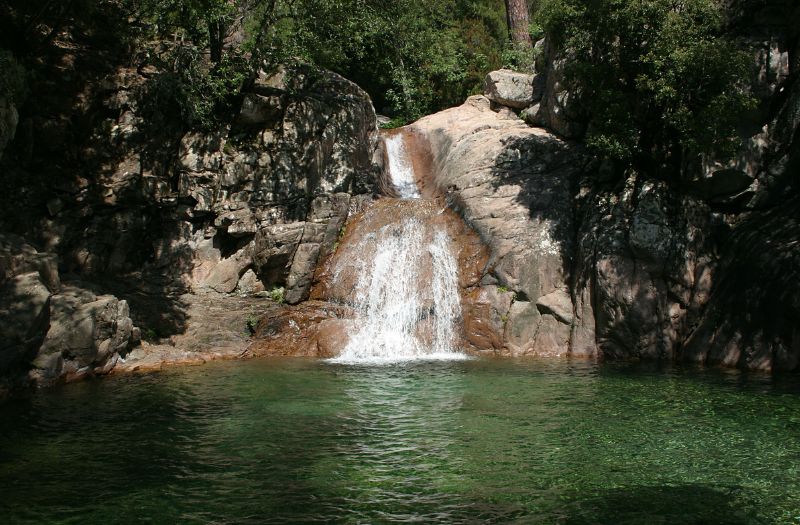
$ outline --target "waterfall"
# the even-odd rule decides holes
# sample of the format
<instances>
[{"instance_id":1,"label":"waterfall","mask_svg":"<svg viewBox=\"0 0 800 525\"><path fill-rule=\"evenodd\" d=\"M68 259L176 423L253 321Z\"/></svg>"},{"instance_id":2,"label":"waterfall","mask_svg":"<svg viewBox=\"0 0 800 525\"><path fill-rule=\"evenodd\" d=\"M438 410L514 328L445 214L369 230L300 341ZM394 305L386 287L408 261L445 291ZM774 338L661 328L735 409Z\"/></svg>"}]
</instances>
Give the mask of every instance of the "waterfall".
<instances>
[{"instance_id":1,"label":"waterfall","mask_svg":"<svg viewBox=\"0 0 800 525\"><path fill-rule=\"evenodd\" d=\"M414 198L419 198L420 196L415 179L415 175L412 162L408 155L405 144L404 135L401 133L396 133L385 138L384 142L388 160L388 171L393 185L401 198L405 199Z\"/></svg>"},{"instance_id":2,"label":"waterfall","mask_svg":"<svg viewBox=\"0 0 800 525\"><path fill-rule=\"evenodd\" d=\"M403 135L399 133L385 139L389 177L405 206L397 206L399 217L364 237L352 251L355 255L341 262L341 270L354 271L356 275L353 303L356 311L355 329L342 353L333 362L390 362L417 359L465 359L465 355L457 351L461 307L459 294L458 265L452 250L452 241L446 231L432 220L438 213L433 203L420 199L412 163L407 152ZM340 274L334 271L334 280Z\"/></svg>"}]
</instances>

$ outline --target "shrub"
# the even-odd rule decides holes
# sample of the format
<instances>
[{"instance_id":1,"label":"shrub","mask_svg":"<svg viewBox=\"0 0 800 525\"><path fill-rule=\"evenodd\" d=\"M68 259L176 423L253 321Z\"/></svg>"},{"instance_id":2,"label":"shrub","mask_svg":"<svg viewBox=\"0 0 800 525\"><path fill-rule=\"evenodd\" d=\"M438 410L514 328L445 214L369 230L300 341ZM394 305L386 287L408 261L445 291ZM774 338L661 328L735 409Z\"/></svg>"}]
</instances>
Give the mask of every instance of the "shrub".
<instances>
[{"instance_id":1,"label":"shrub","mask_svg":"<svg viewBox=\"0 0 800 525\"><path fill-rule=\"evenodd\" d=\"M259 319L254 313L248 313L246 320L246 326L247 330L250 335L255 335L257 324L258 326Z\"/></svg>"},{"instance_id":2,"label":"shrub","mask_svg":"<svg viewBox=\"0 0 800 525\"><path fill-rule=\"evenodd\" d=\"M283 304L285 300L284 293L284 288L280 287L281 288L275 288L269 292L270 298L275 302L279 304Z\"/></svg>"}]
</instances>

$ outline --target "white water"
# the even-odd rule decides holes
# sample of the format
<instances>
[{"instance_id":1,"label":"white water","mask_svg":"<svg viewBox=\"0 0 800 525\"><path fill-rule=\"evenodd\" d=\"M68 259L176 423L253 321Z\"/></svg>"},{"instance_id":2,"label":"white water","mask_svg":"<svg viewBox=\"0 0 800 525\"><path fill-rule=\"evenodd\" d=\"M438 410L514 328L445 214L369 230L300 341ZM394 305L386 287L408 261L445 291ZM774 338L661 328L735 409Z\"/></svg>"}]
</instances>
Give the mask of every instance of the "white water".
<instances>
[{"instance_id":1,"label":"white water","mask_svg":"<svg viewBox=\"0 0 800 525\"><path fill-rule=\"evenodd\" d=\"M458 282L458 265L451 249L452 242L447 233L415 217L407 216L365 237L355 251L361 258L348 263L356 266L358 274L355 290L356 330L341 355L331 361L343 363L384 363L419 359L436 360L467 359L466 355L456 350L461 312ZM397 191L405 199L419 198L413 170L402 140L401 134L386 139L390 176Z\"/></svg>"},{"instance_id":2,"label":"white water","mask_svg":"<svg viewBox=\"0 0 800 525\"><path fill-rule=\"evenodd\" d=\"M399 195L402 199L421 198L415 181L415 176L412 162L408 155L405 145L405 141L402 133L398 133L388 137L384 141L388 159L388 169L391 181Z\"/></svg>"}]
</instances>

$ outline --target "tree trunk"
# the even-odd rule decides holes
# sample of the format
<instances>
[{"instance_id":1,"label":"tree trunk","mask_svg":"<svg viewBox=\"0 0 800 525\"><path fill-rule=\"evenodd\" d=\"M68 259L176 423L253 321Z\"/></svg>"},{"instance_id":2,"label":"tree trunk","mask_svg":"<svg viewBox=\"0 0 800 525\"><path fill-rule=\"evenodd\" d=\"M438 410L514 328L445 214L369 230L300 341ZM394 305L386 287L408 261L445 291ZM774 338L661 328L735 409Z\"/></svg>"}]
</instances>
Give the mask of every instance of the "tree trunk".
<instances>
[{"instance_id":1,"label":"tree trunk","mask_svg":"<svg viewBox=\"0 0 800 525\"><path fill-rule=\"evenodd\" d=\"M224 47L225 28L223 21L213 21L208 23L209 36L210 58L212 63L217 64L221 63Z\"/></svg>"},{"instance_id":2,"label":"tree trunk","mask_svg":"<svg viewBox=\"0 0 800 525\"><path fill-rule=\"evenodd\" d=\"M529 32L529 27L530 23L527 2L526 0L505 0L509 35L514 44L532 47L532 43Z\"/></svg>"}]
</instances>

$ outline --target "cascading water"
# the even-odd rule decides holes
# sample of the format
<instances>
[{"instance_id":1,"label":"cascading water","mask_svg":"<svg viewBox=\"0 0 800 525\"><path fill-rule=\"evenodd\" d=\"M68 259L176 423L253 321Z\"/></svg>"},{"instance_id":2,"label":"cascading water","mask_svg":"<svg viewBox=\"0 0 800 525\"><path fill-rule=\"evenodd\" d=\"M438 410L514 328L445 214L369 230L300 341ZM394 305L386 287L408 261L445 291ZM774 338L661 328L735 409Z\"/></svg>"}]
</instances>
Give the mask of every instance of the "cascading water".
<instances>
[{"instance_id":1,"label":"cascading water","mask_svg":"<svg viewBox=\"0 0 800 525\"><path fill-rule=\"evenodd\" d=\"M353 305L356 311L355 330L336 362L389 362L416 359L465 359L466 355L456 350L461 312L458 279L458 265L451 248L452 242L447 232L434 219L440 212L432 202L420 199L412 163L407 152L403 135L399 133L385 139L389 175L395 190L400 196L395 210L401 217L364 236L352 252L354 255L339 262L333 278L338 280L343 272L355 272Z\"/></svg>"},{"instance_id":2,"label":"cascading water","mask_svg":"<svg viewBox=\"0 0 800 525\"><path fill-rule=\"evenodd\" d=\"M406 199L413 198L421 198L416 184L413 166L406 149L404 137L402 133L397 133L385 138L384 142L388 161L388 169L391 181L400 198Z\"/></svg>"}]
</instances>

